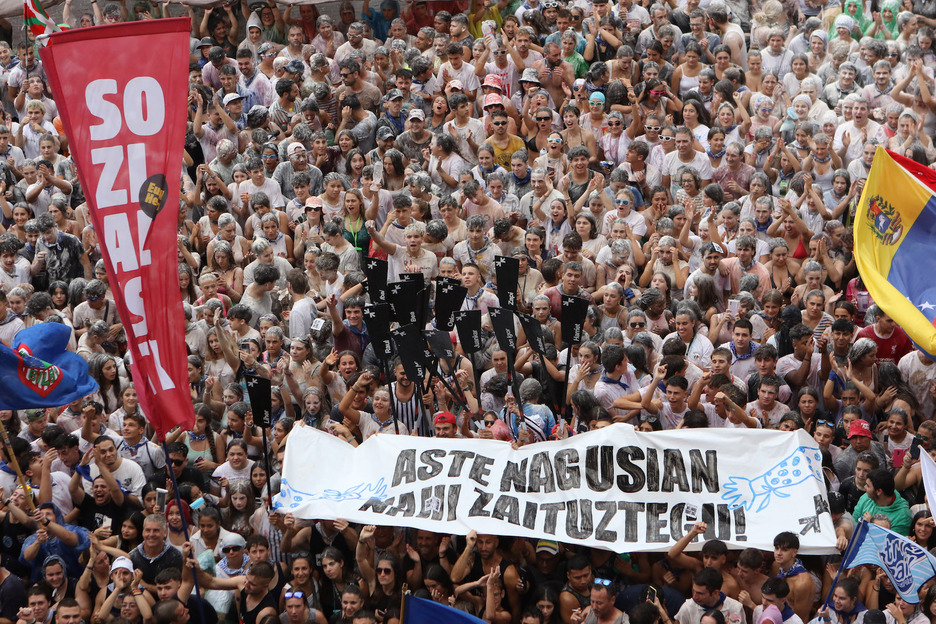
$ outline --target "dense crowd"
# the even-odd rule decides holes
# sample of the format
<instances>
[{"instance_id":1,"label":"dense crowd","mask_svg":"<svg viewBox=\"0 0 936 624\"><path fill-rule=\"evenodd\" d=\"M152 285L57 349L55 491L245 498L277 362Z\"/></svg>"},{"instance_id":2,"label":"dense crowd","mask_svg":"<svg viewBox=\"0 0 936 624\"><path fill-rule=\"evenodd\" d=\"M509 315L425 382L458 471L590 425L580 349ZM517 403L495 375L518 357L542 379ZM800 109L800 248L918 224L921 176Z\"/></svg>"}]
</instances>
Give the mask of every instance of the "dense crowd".
<instances>
[{"instance_id":1,"label":"dense crowd","mask_svg":"<svg viewBox=\"0 0 936 624\"><path fill-rule=\"evenodd\" d=\"M700 521L665 553L614 553L535 537L461 536L271 513L288 436L294 427L315 427L356 445L375 434L494 439L520 447L625 422L644 432L705 427L805 430L819 444L839 550L846 547L859 518L886 526L928 549L936 545L919 463L920 453L936 453L936 366L871 298L855 266L853 226L862 190L879 144L926 166L936 160L935 2L931 0L676 0L642 5L629 0L450 0L285 6L228 2L213 9L91 0L92 13L75 15L68 0L61 20L77 28L188 12L192 23L184 171L179 194L178 269L195 425L158 445L131 378L126 340L66 135L36 47L0 42L3 116L0 124L0 340L8 346L25 326L56 321L74 329L70 348L86 359L100 391L57 409L0 412L11 440L0 467L0 624L302 624L398 623L404 588L498 624L803 624L925 624L936 621L936 589L924 585L919 605L903 601L882 571L865 564L832 581L841 556L798 556L800 526L779 518L773 553L706 540L699 554L683 551L713 533ZM391 283L410 273L457 279L468 290L462 309L483 312L483 349L467 354L452 331L457 357L439 362L431 384L408 378L399 358L385 364L374 351L364 314L370 301L364 263L368 257L388 259ZM522 334L515 355L498 347L487 311L499 306L494 261L499 255L519 260L518 308L540 323L547 348L536 354ZM246 374L272 379L273 415L265 432L244 397ZM562 335L562 294L589 301L581 345ZM14 457L25 474L25 491L12 468Z\"/></svg>"}]
</instances>

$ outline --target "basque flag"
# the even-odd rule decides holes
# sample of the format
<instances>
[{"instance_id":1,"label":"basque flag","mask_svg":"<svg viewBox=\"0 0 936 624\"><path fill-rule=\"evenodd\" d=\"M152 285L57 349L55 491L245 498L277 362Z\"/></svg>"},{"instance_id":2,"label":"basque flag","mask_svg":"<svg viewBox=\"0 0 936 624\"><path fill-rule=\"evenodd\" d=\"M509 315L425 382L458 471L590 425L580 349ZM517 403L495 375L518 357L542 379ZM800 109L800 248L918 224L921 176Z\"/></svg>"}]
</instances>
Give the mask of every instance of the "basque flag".
<instances>
[{"instance_id":1,"label":"basque flag","mask_svg":"<svg viewBox=\"0 0 936 624\"><path fill-rule=\"evenodd\" d=\"M922 165L879 146L857 208L854 233L856 262L861 276L873 299L907 334L914 343L932 359L936 359L936 298L936 256L933 252L933 245L936 240L936 172Z\"/></svg>"},{"instance_id":2,"label":"basque flag","mask_svg":"<svg viewBox=\"0 0 936 624\"><path fill-rule=\"evenodd\" d=\"M918 593L921 586L936 575L936 558L925 549L901 535L883 527L861 520L852 537L853 542L842 565L848 569L864 564L871 564L883 569L892 582L895 589L904 601L911 604L919 603Z\"/></svg>"},{"instance_id":3,"label":"basque flag","mask_svg":"<svg viewBox=\"0 0 936 624\"><path fill-rule=\"evenodd\" d=\"M9 410L63 406L98 390L98 383L90 376L87 362L76 354L66 350L72 332L67 326L57 323L41 323L21 331L16 335L12 348L0 344L0 409Z\"/></svg>"}]
</instances>

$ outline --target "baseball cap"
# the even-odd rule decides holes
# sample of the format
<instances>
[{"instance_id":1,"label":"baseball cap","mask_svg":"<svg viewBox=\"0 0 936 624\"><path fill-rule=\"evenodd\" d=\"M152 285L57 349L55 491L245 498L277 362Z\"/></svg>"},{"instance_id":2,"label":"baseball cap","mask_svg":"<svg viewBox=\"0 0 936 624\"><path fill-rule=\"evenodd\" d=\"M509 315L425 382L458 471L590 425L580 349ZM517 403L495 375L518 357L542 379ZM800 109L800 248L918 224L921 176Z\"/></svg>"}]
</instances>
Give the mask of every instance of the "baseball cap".
<instances>
[{"instance_id":1,"label":"baseball cap","mask_svg":"<svg viewBox=\"0 0 936 624\"><path fill-rule=\"evenodd\" d=\"M503 101L501 96L497 94L492 93L485 96L483 107L485 108L489 106L496 105L503 105Z\"/></svg>"},{"instance_id":2,"label":"baseball cap","mask_svg":"<svg viewBox=\"0 0 936 624\"><path fill-rule=\"evenodd\" d=\"M110 572L112 573L118 569L123 569L128 571L132 573L134 572L134 567L132 561L126 557L121 556L116 558L113 562L111 566Z\"/></svg>"},{"instance_id":3,"label":"baseball cap","mask_svg":"<svg viewBox=\"0 0 936 624\"><path fill-rule=\"evenodd\" d=\"M438 412L434 418L434 424L448 424L455 425L457 424L456 417L452 413L448 412Z\"/></svg>"},{"instance_id":4,"label":"baseball cap","mask_svg":"<svg viewBox=\"0 0 936 624\"><path fill-rule=\"evenodd\" d=\"M500 77L493 74L489 74L485 79L482 86L488 87L495 88L499 90L503 90L503 83Z\"/></svg>"},{"instance_id":5,"label":"baseball cap","mask_svg":"<svg viewBox=\"0 0 936 624\"><path fill-rule=\"evenodd\" d=\"M408 117L409 120L417 119L425 121L425 114L422 110L417 108L414 108L410 110Z\"/></svg>"},{"instance_id":6,"label":"baseball cap","mask_svg":"<svg viewBox=\"0 0 936 624\"><path fill-rule=\"evenodd\" d=\"M861 436L873 438L869 423L861 418L852 422L849 427L848 436L849 439L855 436Z\"/></svg>"},{"instance_id":7,"label":"baseball cap","mask_svg":"<svg viewBox=\"0 0 936 624\"><path fill-rule=\"evenodd\" d=\"M223 104L225 106L234 101L244 99L243 96L236 93L229 93L224 96L223 100Z\"/></svg>"},{"instance_id":8,"label":"baseball cap","mask_svg":"<svg viewBox=\"0 0 936 624\"><path fill-rule=\"evenodd\" d=\"M267 52L275 49L275 47L272 43L268 42L263 42L258 48L258 54L263 54Z\"/></svg>"},{"instance_id":9,"label":"baseball cap","mask_svg":"<svg viewBox=\"0 0 936 624\"><path fill-rule=\"evenodd\" d=\"M398 89L392 89L386 93L385 100L388 101L399 99L403 99L403 93Z\"/></svg>"},{"instance_id":10,"label":"baseball cap","mask_svg":"<svg viewBox=\"0 0 936 624\"><path fill-rule=\"evenodd\" d=\"M299 142L292 142L287 148L287 155L291 156L299 152L305 152L306 150L303 144Z\"/></svg>"},{"instance_id":11,"label":"baseball cap","mask_svg":"<svg viewBox=\"0 0 936 624\"><path fill-rule=\"evenodd\" d=\"M376 137L379 140L387 140L395 137L393 132L388 126L383 126L377 130Z\"/></svg>"},{"instance_id":12,"label":"baseball cap","mask_svg":"<svg viewBox=\"0 0 936 624\"><path fill-rule=\"evenodd\" d=\"M34 422L41 419L45 415L45 411L41 409L31 409L26 411L26 418L27 422Z\"/></svg>"},{"instance_id":13,"label":"baseball cap","mask_svg":"<svg viewBox=\"0 0 936 624\"><path fill-rule=\"evenodd\" d=\"M206 47L210 48L214 45L213 41L211 37L203 37L199 42L196 47L198 49Z\"/></svg>"},{"instance_id":14,"label":"baseball cap","mask_svg":"<svg viewBox=\"0 0 936 624\"><path fill-rule=\"evenodd\" d=\"M551 540L539 540L536 545L535 552L538 553L546 553L552 555L557 555L559 551L559 545L557 541Z\"/></svg>"},{"instance_id":15,"label":"baseball cap","mask_svg":"<svg viewBox=\"0 0 936 624\"><path fill-rule=\"evenodd\" d=\"M304 70L304 66L302 61L295 59L293 59L286 64L284 68L285 71L290 73L297 74L302 74Z\"/></svg>"},{"instance_id":16,"label":"baseball cap","mask_svg":"<svg viewBox=\"0 0 936 624\"><path fill-rule=\"evenodd\" d=\"M459 89L463 90L464 88L462 81L458 79L454 79L447 84L453 89Z\"/></svg>"}]
</instances>

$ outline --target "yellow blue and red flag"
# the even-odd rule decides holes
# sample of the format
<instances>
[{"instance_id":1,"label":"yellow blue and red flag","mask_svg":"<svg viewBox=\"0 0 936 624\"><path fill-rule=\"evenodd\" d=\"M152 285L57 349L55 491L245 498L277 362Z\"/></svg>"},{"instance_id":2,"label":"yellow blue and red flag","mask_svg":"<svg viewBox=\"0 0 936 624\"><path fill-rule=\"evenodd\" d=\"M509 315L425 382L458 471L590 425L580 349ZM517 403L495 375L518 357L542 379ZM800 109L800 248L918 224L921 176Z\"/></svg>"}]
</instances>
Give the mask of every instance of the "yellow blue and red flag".
<instances>
[{"instance_id":1,"label":"yellow blue and red flag","mask_svg":"<svg viewBox=\"0 0 936 624\"><path fill-rule=\"evenodd\" d=\"M907 334L914 343L932 359L936 359L936 248L936 171L879 146L857 208L854 237L856 261L862 279L873 299Z\"/></svg>"}]
</instances>

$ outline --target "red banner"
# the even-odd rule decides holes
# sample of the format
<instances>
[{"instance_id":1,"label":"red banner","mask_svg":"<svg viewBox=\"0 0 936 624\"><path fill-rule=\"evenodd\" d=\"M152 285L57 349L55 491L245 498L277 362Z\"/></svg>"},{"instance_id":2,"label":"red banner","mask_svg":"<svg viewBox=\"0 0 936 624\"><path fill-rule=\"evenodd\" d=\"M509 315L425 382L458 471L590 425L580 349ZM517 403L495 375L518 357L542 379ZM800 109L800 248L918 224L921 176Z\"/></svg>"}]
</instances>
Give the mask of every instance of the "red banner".
<instances>
[{"instance_id":1,"label":"red banner","mask_svg":"<svg viewBox=\"0 0 936 624\"><path fill-rule=\"evenodd\" d=\"M183 309L179 294L177 247L178 204L186 118L190 19L176 18L85 28L53 34L40 54L59 109L107 269L109 281L126 334L132 357L132 373L142 407L161 440L176 424L187 428L195 421L188 381Z\"/></svg>"}]
</instances>

